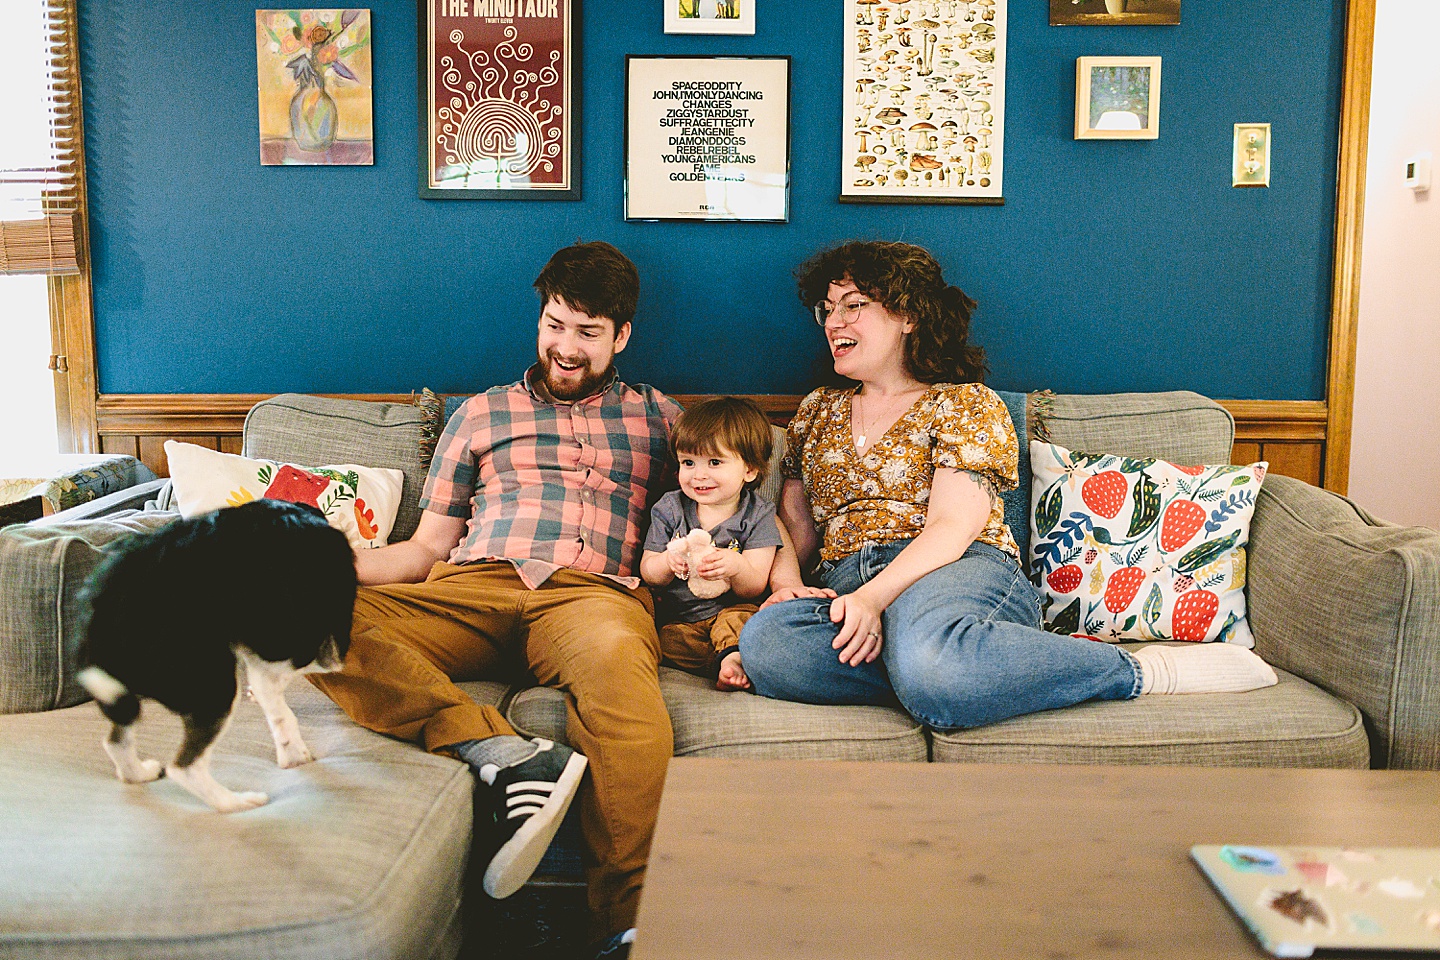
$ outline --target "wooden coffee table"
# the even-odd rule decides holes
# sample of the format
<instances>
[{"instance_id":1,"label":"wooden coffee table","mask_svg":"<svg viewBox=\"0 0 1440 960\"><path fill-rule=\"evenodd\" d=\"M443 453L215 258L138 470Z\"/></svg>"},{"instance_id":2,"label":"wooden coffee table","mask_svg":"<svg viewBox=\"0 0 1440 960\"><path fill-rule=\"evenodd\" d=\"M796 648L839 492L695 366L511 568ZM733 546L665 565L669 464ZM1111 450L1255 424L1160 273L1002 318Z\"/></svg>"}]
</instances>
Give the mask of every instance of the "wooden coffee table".
<instances>
[{"instance_id":1,"label":"wooden coffee table","mask_svg":"<svg viewBox=\"0 0 1440 960\"><path fill-rule=\"evenodd\" d=\"M676 759L670 767L638 923L634 960L910 958L1132 958L1142 960L1266 957L1187 855L1196 843L1440 846L1440 773L1171 767L858 763Z\"/></svg>"}]
</instances>

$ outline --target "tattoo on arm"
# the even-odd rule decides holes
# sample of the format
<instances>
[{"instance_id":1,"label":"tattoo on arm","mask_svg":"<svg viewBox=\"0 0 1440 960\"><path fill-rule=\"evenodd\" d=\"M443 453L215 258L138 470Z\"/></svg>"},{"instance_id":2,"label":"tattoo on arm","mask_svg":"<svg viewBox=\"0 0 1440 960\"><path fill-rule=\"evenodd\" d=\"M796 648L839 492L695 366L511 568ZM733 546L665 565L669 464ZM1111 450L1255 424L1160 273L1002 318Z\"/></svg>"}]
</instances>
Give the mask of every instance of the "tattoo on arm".
<instances>
[{"instance_id":1,"label":"tattoo on arm","mask_svg":"<svg viewBox=\"0 0 1440 960\"><path fill-rule=\"evenodd\" d=\"M987 496L992 510L1000 500L999 490L989 476L973 471L963 469L961 473L972 480Z\"/></svg>"}]
</instances>

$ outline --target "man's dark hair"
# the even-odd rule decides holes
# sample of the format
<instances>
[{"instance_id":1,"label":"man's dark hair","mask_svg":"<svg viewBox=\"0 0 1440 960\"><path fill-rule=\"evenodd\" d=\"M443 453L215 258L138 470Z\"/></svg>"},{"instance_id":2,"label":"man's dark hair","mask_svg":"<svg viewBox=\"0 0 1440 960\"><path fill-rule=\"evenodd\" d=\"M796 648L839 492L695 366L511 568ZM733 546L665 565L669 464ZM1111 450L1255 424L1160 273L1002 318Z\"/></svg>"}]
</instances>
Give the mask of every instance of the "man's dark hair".
<instances>
[{"instance_id":1,"label":"man's dark hair","mask_svg":"<svg viewBox=\"0 0 1440 960\"><path fill-rule=\"evenodd\" d=\"M558 251L551 257L534 282L543 304L557 298L572 309L580 311L591 317L606 317L613 321L616 334L625 323L632 322L638 301L639 277L635 265L617 247L602 241L576 243Z\"/></svg>"},{"instance_id":2,"label":"man's dark hair","mask_svg":"<svg viewBox=\"0 0 1440 960\"><path fill-rule=\"evenodd\" d=\"M830 283L850 280L862 294L882 304L892 314L912 321L916 327L904 342L906 367L911 375L923 383L953 383L982 382L988 370L983 349L968 342L971 312L977 304L961 290L945 283L939 262L924 248L902 242L854 241L817 253L797 270L799 297L807 308L826 299Z\"/></svg>"}]
</instances>

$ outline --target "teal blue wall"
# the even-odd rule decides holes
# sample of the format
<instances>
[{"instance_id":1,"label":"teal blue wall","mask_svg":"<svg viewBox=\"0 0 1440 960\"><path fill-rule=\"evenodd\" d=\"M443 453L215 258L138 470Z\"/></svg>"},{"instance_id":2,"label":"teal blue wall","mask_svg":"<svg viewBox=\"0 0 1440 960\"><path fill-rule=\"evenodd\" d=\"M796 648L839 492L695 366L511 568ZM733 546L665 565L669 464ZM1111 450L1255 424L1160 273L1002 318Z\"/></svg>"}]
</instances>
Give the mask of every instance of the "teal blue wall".
<instances>
[{"instance_id":1,"label":"teal blue wall","mask_svg":"<svg viewBox=\"0 0 1440 960\"><path fill-rule=\"evenodd\" d=\"M1253 4L1184 0L1181 26L1052 29L1043 0L1009 0L1004 207L839 205L842 23L839 0L761 0L755 37L664 36L660 0L586 0L583 11L583 199L577 202L424 201L417 198L416 9L413 0L373 0L376 162L372 168L263 168L258 164L254 4L168 0L80 0L100 387L103 392L465 391L515 379L533 357L537 305L529 283L552 250L578 238L611 240L637 261L643 288L635 335L620 372L675 392L803 392L824 344L793 295L792 267L817 247L853 237L902 239L928 246L980 305L974 331L991 356L994 387L1088 392L1188 388L1225 398L1322 399L1324 386L1344 0L1274 0ZM623 64L626 53L788 54L794 58L791 221L787 224L624 223L622 209ZM1162 55L1161 139L1117 142L1073 141L1074 58L1080 55ZM1230 188L1231 127L1237 120L1273 123L1273 177L1270 189Z\"/></svg>"}]
</instances>

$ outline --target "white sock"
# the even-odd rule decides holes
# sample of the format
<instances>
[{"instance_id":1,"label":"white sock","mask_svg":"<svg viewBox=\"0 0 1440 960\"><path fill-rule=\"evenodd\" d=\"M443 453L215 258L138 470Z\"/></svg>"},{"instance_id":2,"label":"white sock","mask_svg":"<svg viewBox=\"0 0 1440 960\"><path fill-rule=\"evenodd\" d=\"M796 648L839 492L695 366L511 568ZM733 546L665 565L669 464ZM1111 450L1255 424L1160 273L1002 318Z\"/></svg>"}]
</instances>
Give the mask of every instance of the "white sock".
<instances>
[{"instance_id":1,"label":"white sock","mask_svg":"<svg viewBox=\"0 0 1440 960\"><path fill-rule=\"evenodd\" d=\"M1250 650L1238 645L1220 642L1173 646L1154 644L1133 652L1142 672L1142 694L1178 694L1240 692L1275 685L1278 679L1273 669Z\"/></svg>"}]
</instances>

